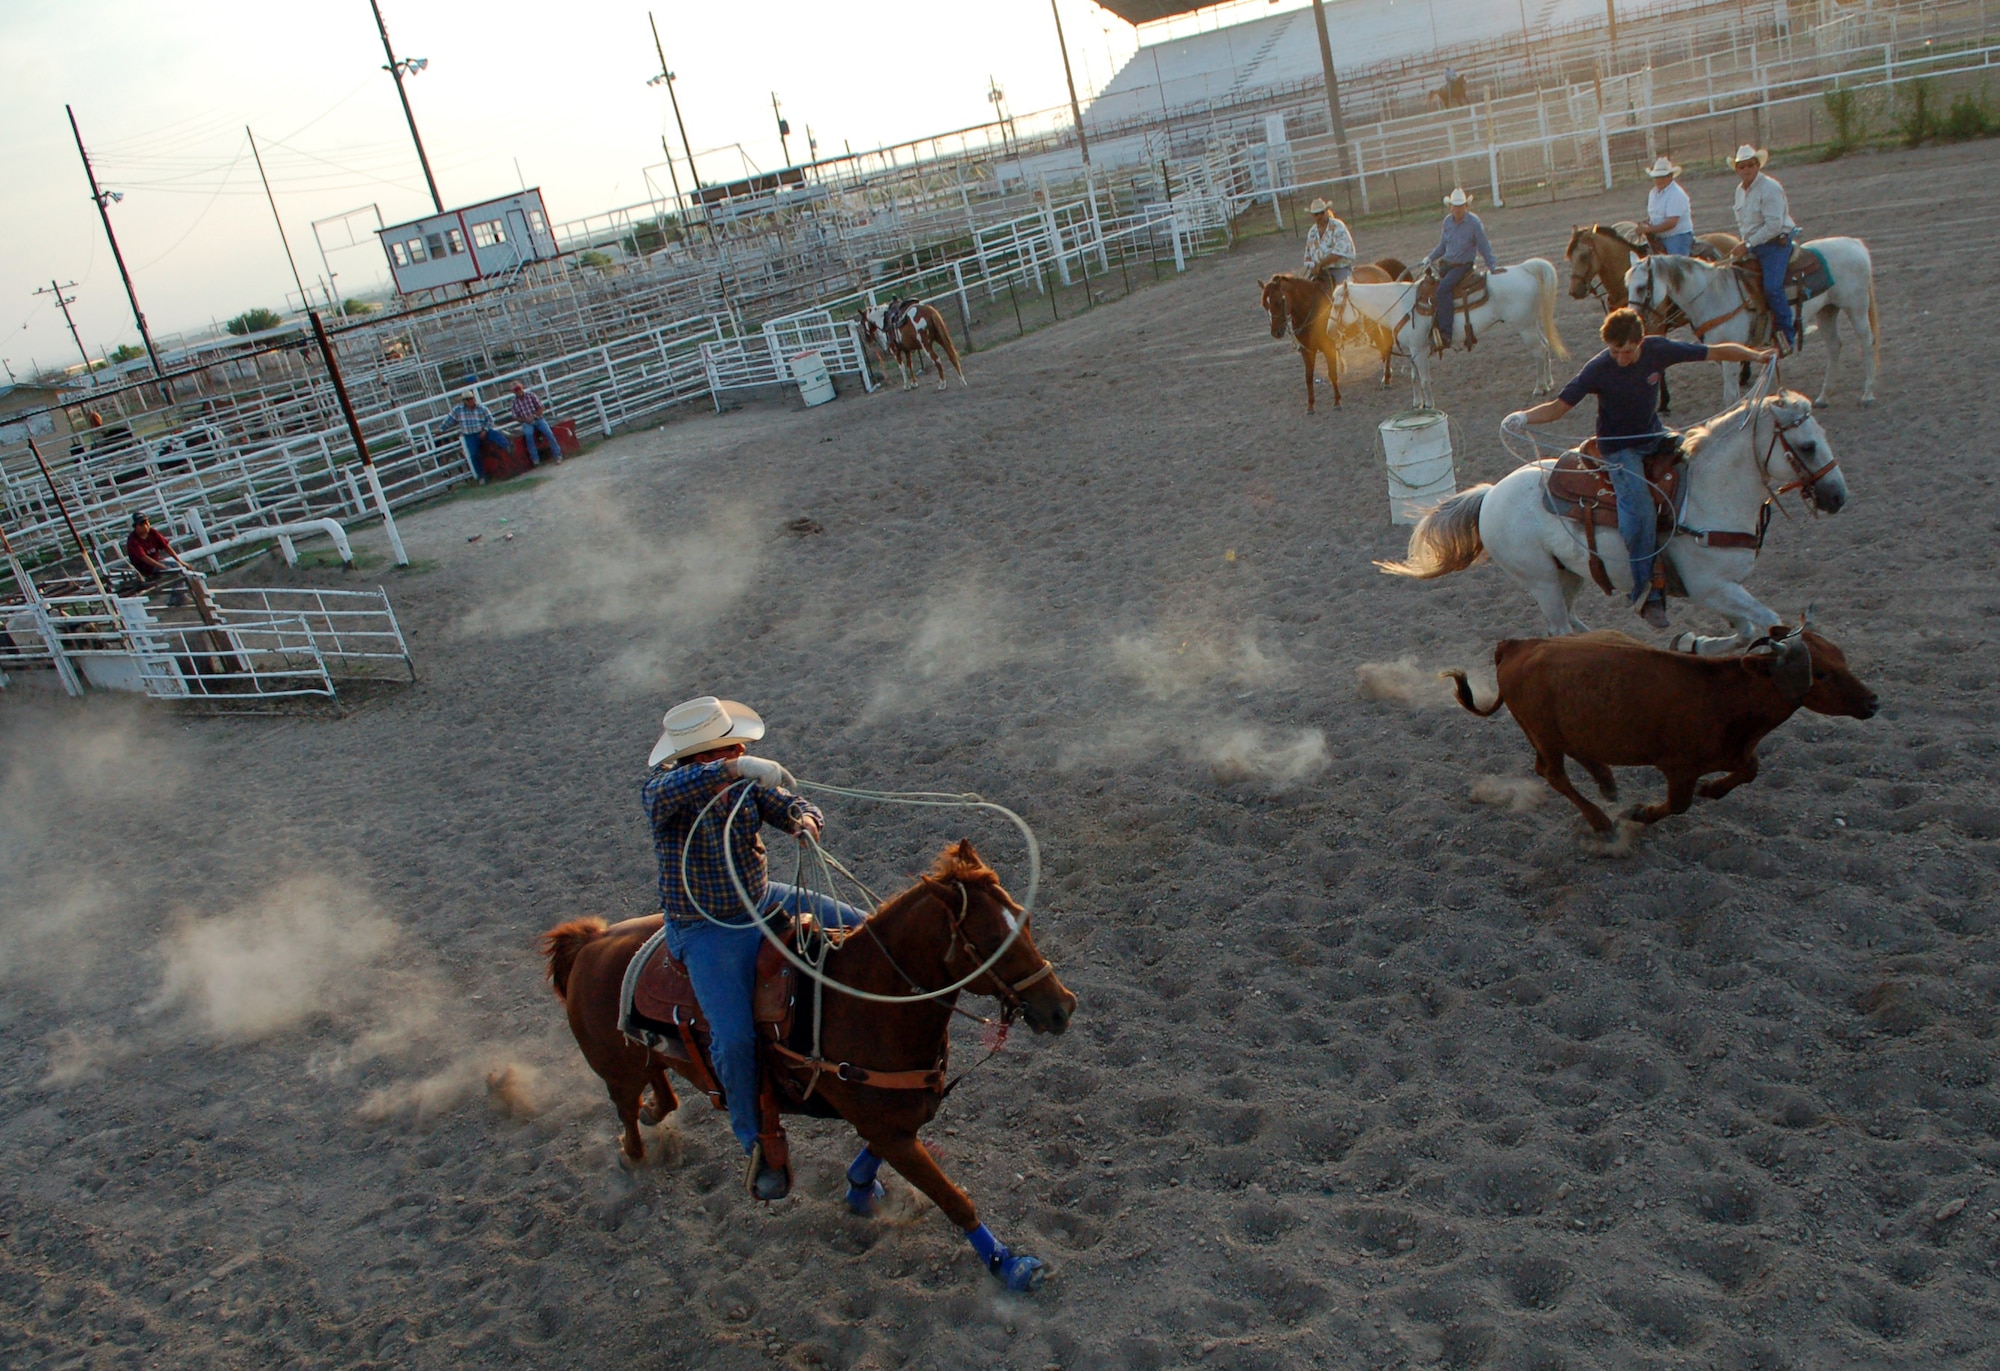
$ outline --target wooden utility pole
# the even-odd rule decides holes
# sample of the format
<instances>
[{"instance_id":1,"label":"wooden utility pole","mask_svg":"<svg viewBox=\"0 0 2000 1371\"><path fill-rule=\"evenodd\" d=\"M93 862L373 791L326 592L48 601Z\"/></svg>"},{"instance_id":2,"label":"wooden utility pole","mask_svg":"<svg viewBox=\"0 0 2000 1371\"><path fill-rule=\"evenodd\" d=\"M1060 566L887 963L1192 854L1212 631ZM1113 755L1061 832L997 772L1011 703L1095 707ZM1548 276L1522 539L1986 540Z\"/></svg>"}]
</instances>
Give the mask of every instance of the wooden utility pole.
<instances>
[{"instance_id":1,"label":"wooden utility pole","mask_svg":"<svg viewBox=\"0 0 2000 1371\"><path fill-rule=\"evenodd\" d=\"M1618 42L1615 0L1606 0L1607 25L1608 29L1607 53L1610 60L1607 65L1607 70L1614 69Z\"/></svg>"},{"instance_id":2,"label":"wooden utility pole","mask_svg":"<svg viewBox=\"0 0 2000 1371\"><path fill-rule=\"evenodd\" d=\"M397 566L407 566L409 561L356 413L344 384L330 338L317 311L308 311L313 333L366 477L370 490L383 517L385 529Z\"/></svg>"},{"instance_id":3,"label":"wooden utility pole","mask_svg":"<svg viewBox=\"0 0 2000 1371\"><path fill-rule=\"evenodd\" d=\"M1337 74L1322 0L1313 0L1313 10L1321 57L1332 131L1338 149L1341 175L1352 175L1352 154L1348 143L1341 104Z\"/></svg>"},{"instance_id":4,"label":"wooden utility pole","mask_svg":"<svg viewBox=\"0 0 2000 1371\"><path fill-rule=\"evenodd\" d=\"M66 105L66 111L91 190L93 200L97 207L141 337L163 396L171 403L172 391L164 379L162 367L145 319L136 297L136 292L108 215L108 204L122 197L121 193L103 190L98 184L72 108Z\"/></svg>"},{"instance_id":5,"label":"wooden utility pole","mask_svg":"<svg viewBox=\"0 0 2000 1371\"><path fill-rule=\"evenodd\" d=\"M27 441L31 452L43 476L62 518L70 533L84 564L100 594L109 595L109 590L96 562L75 523L60 490L53 479L52 472L31 435Z\"/></svg>"},{"instance_id":6,"label":"wooden utility pole","mask_svg":"<svg viewBox=\"0 0 2000 1371\"><path fill-rule=\"evenodd\" d=\"M1057 33L1074 121L1083 163L1088 166L1091 162L1087 138L1084 127L1059 12L1056 0L1050 0Z\"/></svg>"}]
</instances>

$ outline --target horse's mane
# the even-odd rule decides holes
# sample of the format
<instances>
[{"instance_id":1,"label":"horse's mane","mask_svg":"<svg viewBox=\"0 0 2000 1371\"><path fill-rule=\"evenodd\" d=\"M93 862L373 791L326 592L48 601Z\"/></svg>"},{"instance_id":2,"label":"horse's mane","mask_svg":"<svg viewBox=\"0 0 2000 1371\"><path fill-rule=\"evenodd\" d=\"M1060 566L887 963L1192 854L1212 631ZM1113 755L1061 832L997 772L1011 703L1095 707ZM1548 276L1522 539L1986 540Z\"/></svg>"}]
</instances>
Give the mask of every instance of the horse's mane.
<instances>
[{"instance_id":1,"label":"horse's mane","mask_svg":"<svg viewBox=\"0 0 2000 1371\"><path fill-rule=\"evenodd\" d=\"M1753 398L1746 395L1728 408L1701 424L1692 426L1682 432L1683 447L1691 449L1742 420L1753 403ZM1787 405L1809 402L1809 398L1800 392L1782 387L1754 400L1758 405L1772 400Z\"/></svg>"},{"instance_id":2,"label":"horse's mane","mask_svg":"<svg viewBox=\"0 0 2000 1371\"><path fill-rule=\"evenodd\" d=\"M963 839L943 850L926 875L929 879L983 886L1003 895L998 876L978 854L969 840Z\"/></svg>"},{"instance_id":3,"label":"horse's mane","mask_svg":"<svg viewBox=\"0 0 2000 1371\"><path fill-rule=\"evenodd\" d=\"M1615 227L1592 223L1588 231L1592 234L1605 236L1639 255L1647 255L1649 250L1619 233Z\"/></svg>"}]
</instances>

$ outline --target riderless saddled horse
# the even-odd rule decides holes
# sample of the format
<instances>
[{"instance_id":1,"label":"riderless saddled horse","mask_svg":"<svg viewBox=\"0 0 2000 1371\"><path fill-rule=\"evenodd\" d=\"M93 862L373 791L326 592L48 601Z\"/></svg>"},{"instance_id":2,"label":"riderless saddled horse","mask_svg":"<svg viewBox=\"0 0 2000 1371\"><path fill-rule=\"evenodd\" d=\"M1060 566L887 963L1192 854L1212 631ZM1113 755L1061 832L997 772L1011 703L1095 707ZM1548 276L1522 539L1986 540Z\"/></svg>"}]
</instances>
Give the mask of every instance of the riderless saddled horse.
<instances>
[{"instance_id":1,"label":"riderless saddled horse","mask_svg":"<svg viewBox=\"0 0 2000 1371\"><path fill-rule=\"evenodd\" d=\"M1756 330L1770 316L1762 310L1762 285L1744 280L1746 273L1684 257L1657 255L1636 262L1627 272L1624 284L1629 297L1644 312L1679 306L1699 341L1754 343ZM1794 248L1791 264L1795 272L1803 265L1822 269L1829 281L1824 290L1810 294L1796 309L1798 336L1803 341L1809 320L1815 321L1828 350L1827 370L1815 405L1828 405L1831 384L1841 351L1837 323L1843 314L1856 333L1863 352L1862 405L1872 405L1879 357L1879 328L1871 258L1865 243L1856 238L1836 237L1810 241ZM1728 365L1723 366L1723 402L1733 404L1739 391L1737 379Z\"/></svg>"},{"instance_id":2,"label":"riderless saddled horse","mask_svg":"<svg viewBox=\"0 0 2000 1371\"><path fill-rule=\"evenodd\" d=\"M991 1271L1015 1291L1033 1290L1042 1280L1041 1262L1010 1251L987 1234L969 1197L948 1178L916 1134L934 1118L949 1087L945 1077L948 1031L960 989L1000 1001L1003 1027L1021 1016L1036 1033L1064 1033L1078 1004L1032 941L1028 916L967 841L948 847L914 886L884 902L860 927L842 934L819 963L826 990L781 981L785 962L772 957L772 977L759 977L757 1000L771 1121L778 1112L847 1120L867 1143L848 1169L847 1205L857 1214L872 1214L884 1192L875 1174L885 1160L936 1204L972 1241ZM630 1162L643 1162L646 1151L639 1124L660 1122L680 1104L665 1071L681 1074L724 1108L703 1048L706 1031L685 976L658 982L672 990L671 1006L646 1009L667 1018L622 1021L628 966L662 926L655 914L609 926L600 918L575 919L550 930L542 939L550 979L586 1061L603 1080L622 1124L621 1148ZM641 1012L642 977L630 992L633 1009ZM874 1003L842 992L840 987L871 996Z\"/></svg>"},{"instance_id":3,"label":"riderless saddled horse","mask_svg":"<svg viewBox=\"0 0 2000 1371\"><path fill-rule=\"evenodd\" d=\"M927 352L939 378L937 388L941 393L949 386L940 351L949 359L963 386L967 384L957 351L941 313L931 304L913 299L859 310L859 320L866 338L886 364L892 355L901 372L904 391L915 389L923 370L922 355Z\"/></svg>"},{"instance_id":4,"label":"riderless saddled horse","mask_svg":"<svg viewBox=\"0 0 2000 1371\"><path fill-rule=\"evenodd\" d=\"M1661 557L1670 569L1669 594L1680 594L1731 622L1734 636L1677 635L1674 648L1708 654L1743 650L1783 621L1743 589L1764 541L1772 505L1794 490L1814 512L1837 513L1848 500L1847 487L1832 449L1805 396L1787 391L1742 403L1683 435L1685 466L1671 478L1661 473L1658 486L1678 485L1677 507L1662 513ZM1608 527L1597 527L1557 511L1550 487L1555 461L1527 463L1495 484L1479 484L1444 501L1413 529L1404 561L1377 563L1388 574L1430 580L1466 569L1488 554L1534 597L1551 635L1589 631L1574 611L1574 600L1588 577L1622 600L1631 587L1629 561L1615 522L1615 502L1590 494L1583 498L1596 509L1613 511Z\"/></svg>"},{"instance_id":5,"label":"riderless saddled horse","mask_svg":"<svg viewBox=\"0 0 2000 1371\"><path fill-rule=\"evenodd\" d=\"M1635 222L1621 221L1610 226L1595 224L1585 227L1574 226L1564 254L1570 268L1569 295L1574 299L1597 297L1606 314L1629 304L1623 279L1632 262L1652 255L1652 245L1638 235ZM1694 256L1710 261L1725 261L1741 240L1734 234L1720 231L1697 236ZM1671 306L1662 316L1640 311L1647 333L1665 335L1686 324L1685 316ZM1670 413L1672 399L1665 372L1661 372L1659 414ZM1740 374L1747 381L1747 370Z\"/></svg>"},{"instance_id":6,"label":"riderless saddled horse","mask_svg":"<svg viewBox=\"0 0 2000 1371\"><path fill-rule=\"evenodd\" d=\"M1389 385L1396 340L1386 327L1371 321L1349 319L1345 327L1332 318L1332 297L1320 281L1281 272L1260 285L1262 304L1269 316L1272 338L1284 338L1288 330L1298 345L1304 362L1309 414L1315 412L1315 359L1325 358L1336 409L1340 406L1341 347L1358 335L1366 337L1383 361L1383 386ZM1353 267L1352 280L1378 284L1410 279L1408 269L1400 260L1390 258Z\"/></svg>"},{"instance_id":7,"label":"riderless saddled horse","mask_svg":"<svg viewBox=\"0 0 2000 1371\"><path fill-rule=\"evenodd\" d=\"M1475 338L1501 327L1515 332L1536 356L1535 395L1555 390L1554 359L1569 355L1556 328L1554 309L1560 291L1556 270L1550 262L1535 257L1482 277L1486 299L1459 311L1460 326L1452 346L1467 349ZM1429 340L1433 319L1417 309L1417 284L1349 284L1335 292L1334 327L1365 320L1384 326L1412 363L1415 403L1420 406L1433 405Z\"/></svg>"}]
</instances>

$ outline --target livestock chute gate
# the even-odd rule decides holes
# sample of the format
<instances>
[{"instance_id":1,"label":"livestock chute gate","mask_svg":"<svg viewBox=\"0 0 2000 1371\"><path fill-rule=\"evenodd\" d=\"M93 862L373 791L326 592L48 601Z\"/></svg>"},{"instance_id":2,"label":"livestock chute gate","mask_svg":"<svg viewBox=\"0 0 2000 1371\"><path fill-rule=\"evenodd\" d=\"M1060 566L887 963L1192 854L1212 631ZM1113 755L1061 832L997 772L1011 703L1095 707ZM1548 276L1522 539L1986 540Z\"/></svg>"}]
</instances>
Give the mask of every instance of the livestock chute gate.
<instances>
[{"instance_id":1,"label":"livestock chute gate","mask_svg":"<svg viewBox=\"0 0 2000 1371\"><path fill-rule=\"evenodd\" d=\"M379 234L399 294L515 274L529 262L556 258L560 252L547 218L539 188L380 229Z\"/></svg>"}]
</instances>

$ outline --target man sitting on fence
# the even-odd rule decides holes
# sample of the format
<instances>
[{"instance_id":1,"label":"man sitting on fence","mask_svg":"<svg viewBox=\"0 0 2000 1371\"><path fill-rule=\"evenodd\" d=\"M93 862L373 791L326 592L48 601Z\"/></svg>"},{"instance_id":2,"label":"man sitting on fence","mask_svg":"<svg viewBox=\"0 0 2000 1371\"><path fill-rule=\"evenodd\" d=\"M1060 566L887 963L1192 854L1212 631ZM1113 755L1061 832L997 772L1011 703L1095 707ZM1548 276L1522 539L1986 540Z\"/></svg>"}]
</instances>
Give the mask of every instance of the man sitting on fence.
<instances>
[{"instance_id":1,"label":"man sitting on fence","mask_svg":"<svg viewBox=\"0 0 2000 1371\"><path fill-rule=\"evenodd\" d=\"M1315 198L1307 208L1313 216L1313 226L1306 233L1304 260L1305 274L1331 292L1337 286L1351 278L1355 249L1348 227L1333 213L1330 205L1322 198Z\"/></svg>"},{"instance_id":2,"label":"man sitting on fence","mask_svg":"<svg viewBox=\"0 0 2000 1371\"><path fill-rule=\"evenodd\" d=\"M152 526L147 515L142 512L133 514L125 549L126 556L137 574L140 589L152 589L173 578L168 603L169 607L176 607L184 602L189 571L164 535Z\"/></svg>"},{"instance_id":3,"label":"man sitting on fence","mask_svg":"<svg viewBox=\"0 0 2000 1371\"><path fill-rule=\"evenodd\" d=\"M485 484L488 478L481 452L481 444L489 438L504 449L510 445L496 426L489 410L478 402L473 392L469 390L461 393L459 402L438 426L439 433L455 428L460 436L468 459L480 484Z\"/></svg>"},{"instance_id":4,"label":"man sitting on fence","mask_svg":"<svg viewBox=\"0 0 2000 1371\"><path fill-rule=\"evenodd\" d=\"M537 433L546 441L550 454L557 463L562 462L562 452L546 416L545 406L536 394L526 389L522 382L513 383L510 405L513 416L520 423L524 445L532 465L540 465L541 459L538 454Z\"/></svg>"}]
</instances>

